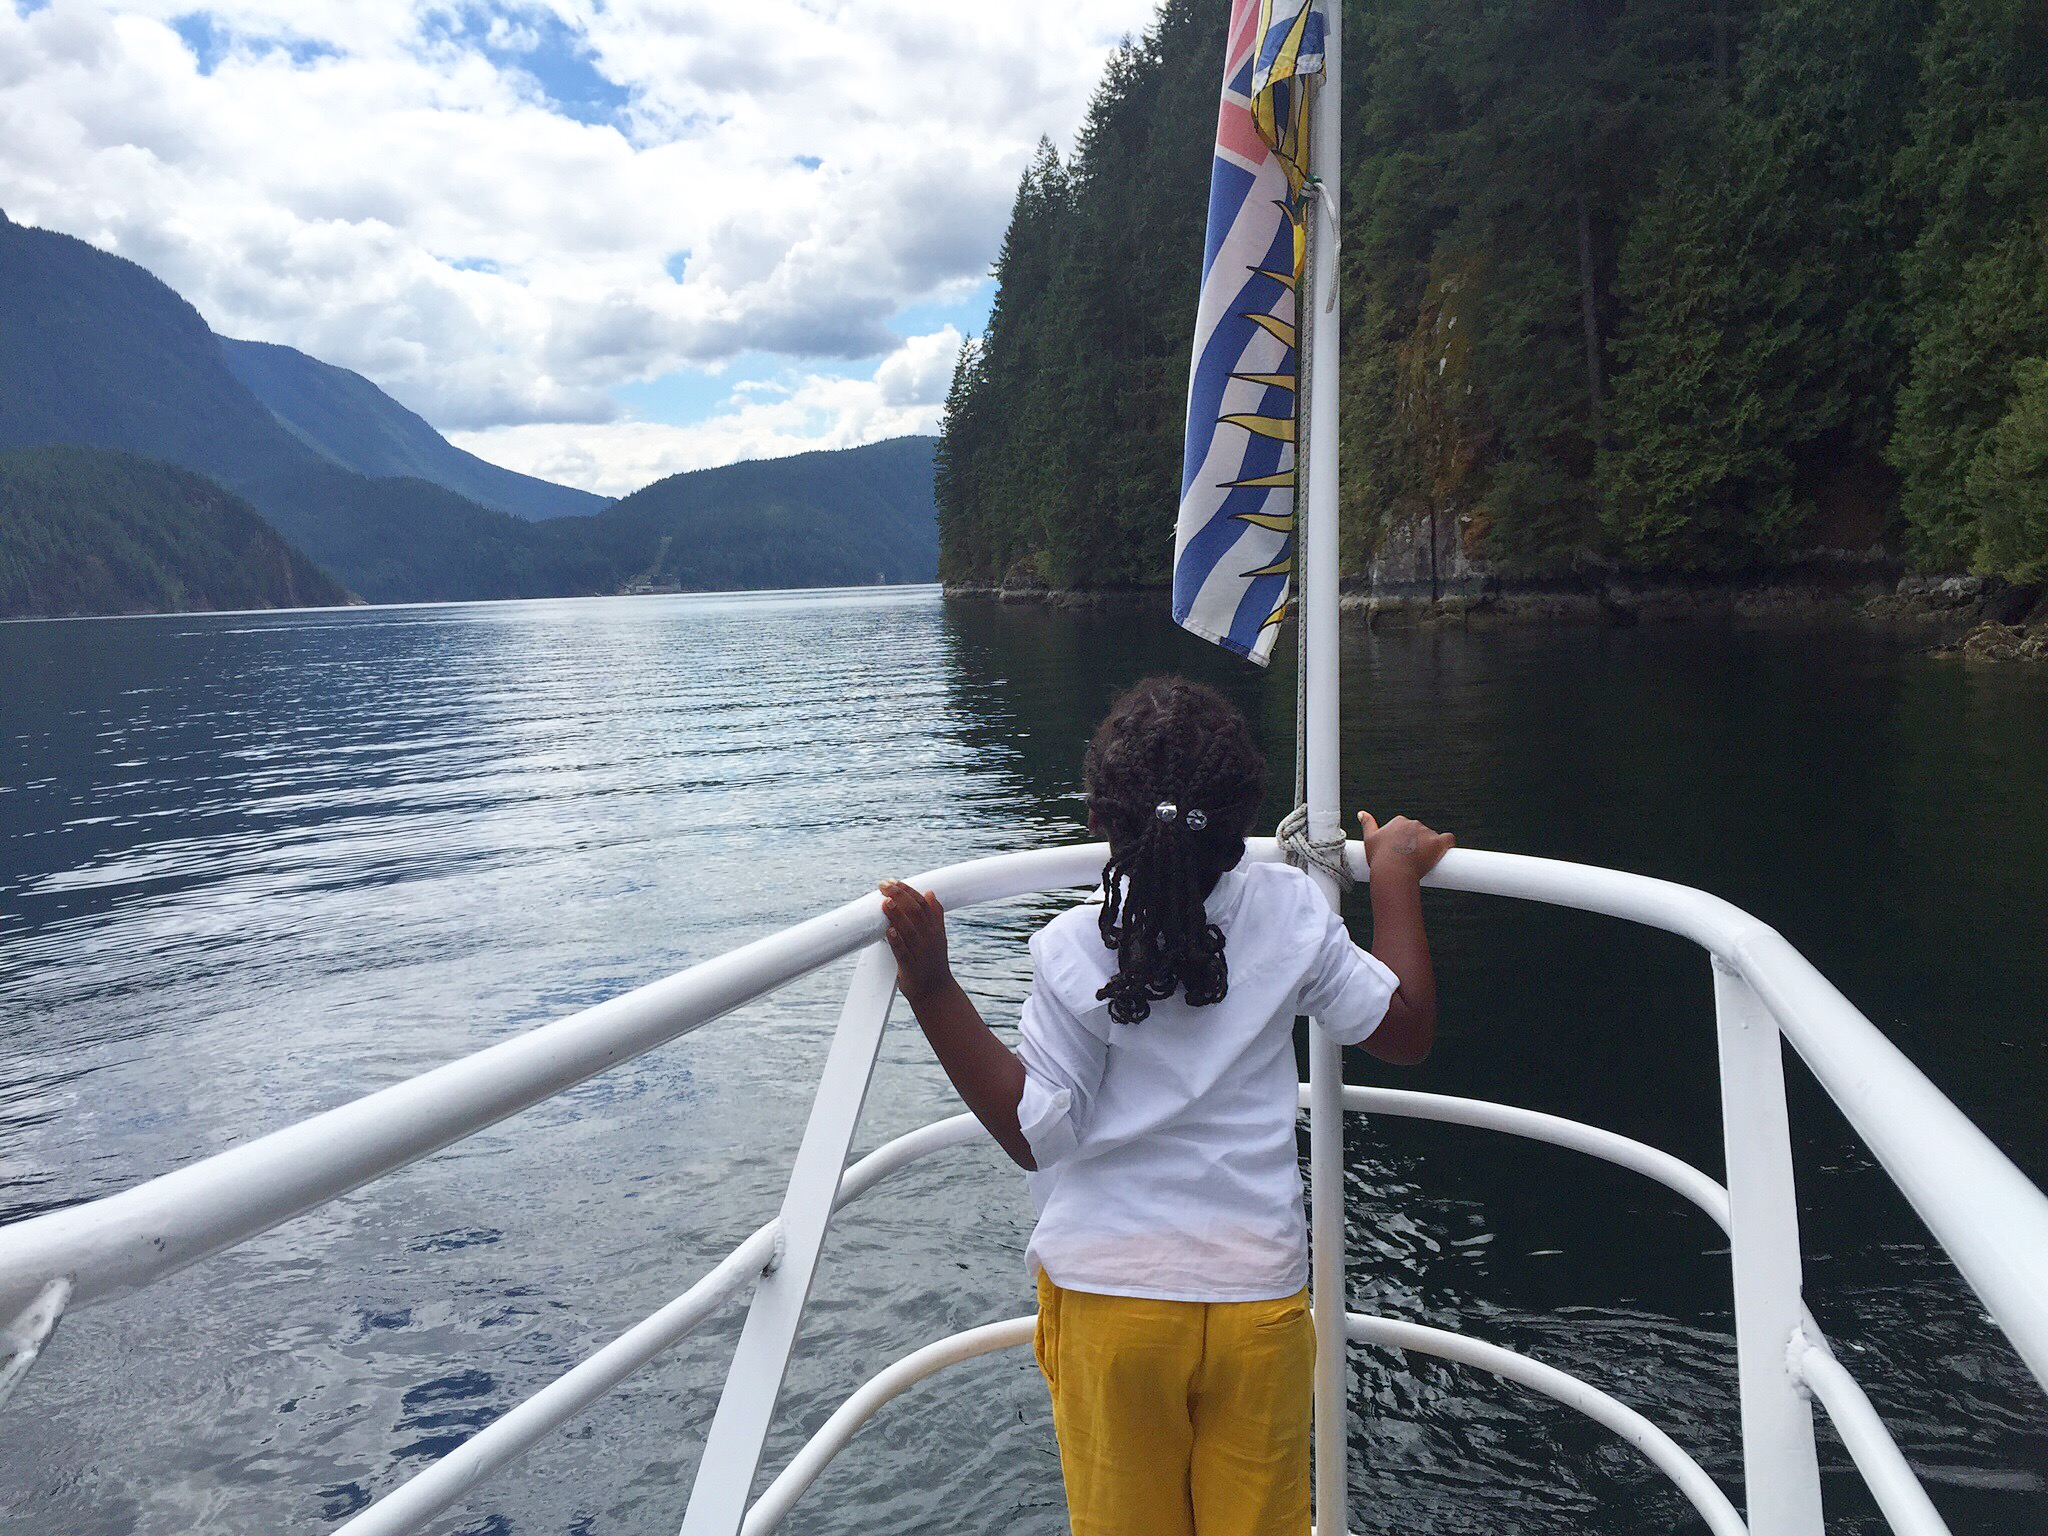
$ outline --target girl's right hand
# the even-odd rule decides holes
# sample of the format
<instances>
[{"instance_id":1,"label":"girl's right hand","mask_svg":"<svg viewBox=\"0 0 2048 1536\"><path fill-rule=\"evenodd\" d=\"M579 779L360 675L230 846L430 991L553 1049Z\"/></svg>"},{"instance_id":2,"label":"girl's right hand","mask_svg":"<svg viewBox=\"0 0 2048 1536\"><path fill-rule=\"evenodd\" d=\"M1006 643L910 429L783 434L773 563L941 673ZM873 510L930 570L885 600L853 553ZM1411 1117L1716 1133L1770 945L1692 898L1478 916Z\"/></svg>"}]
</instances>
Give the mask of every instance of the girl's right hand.
<instances>
[{"instance_id":1,"label":"girl's right hand","mask_svg":"<svg viewBox=\"0 0 2048 1536\"><path fill-rule=\"evenodd\" d=\"M887 940L898 963L898 989L914 1007L920 998L929 996L951 979L943 909L934 893L920 893L902 881L888 880L880 883L885 918L888 923Z\"/></svg>"},{"instance_id":2,"label":"girl's right hand","mask_svg":"<svg viewBox=\"0 0 2048 1536\"><path fill-rule=\"evenodd\" d=\"M1455 844L1455 836L1448 833L1437 833L1422 823L1406 816L1397 816L1382 827L1367 811L1358 812L1368 866L1376 878L1382 873L1419 878L1428 873Z\"/></svg>"}]
</instances>

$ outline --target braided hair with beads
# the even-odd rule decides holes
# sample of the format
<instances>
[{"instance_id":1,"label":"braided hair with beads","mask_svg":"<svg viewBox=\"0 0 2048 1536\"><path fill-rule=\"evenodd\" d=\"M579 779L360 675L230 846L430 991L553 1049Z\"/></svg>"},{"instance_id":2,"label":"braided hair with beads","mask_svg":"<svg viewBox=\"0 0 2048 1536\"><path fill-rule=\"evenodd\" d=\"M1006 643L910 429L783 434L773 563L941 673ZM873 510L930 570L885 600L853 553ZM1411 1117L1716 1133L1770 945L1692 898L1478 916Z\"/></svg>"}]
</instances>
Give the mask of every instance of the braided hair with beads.
<instances>
[{"instance_id":1,"label":"braided hair with beads","mask_svg":"<svg viewBox=\"0 0 2048 1536\"><path fill-rule=\"evenodd\" d=\"M1222 875L1238 863L1265 791L1266 763L1242 714L1215 689L1177 677L1152 677L1120 693L1087 747L1083 777L1092 824L1112 849L1103 873L1104 902L1098 924L1104 944L1117 956L1117 972L1099 992L1113 1021L1131 1026L1148 1018L1152 1003L1182 992L1191 1006L1220 1002L1229 990L1224 934L1208 917L1204 903Z\"/></svg>"}]
</instances>

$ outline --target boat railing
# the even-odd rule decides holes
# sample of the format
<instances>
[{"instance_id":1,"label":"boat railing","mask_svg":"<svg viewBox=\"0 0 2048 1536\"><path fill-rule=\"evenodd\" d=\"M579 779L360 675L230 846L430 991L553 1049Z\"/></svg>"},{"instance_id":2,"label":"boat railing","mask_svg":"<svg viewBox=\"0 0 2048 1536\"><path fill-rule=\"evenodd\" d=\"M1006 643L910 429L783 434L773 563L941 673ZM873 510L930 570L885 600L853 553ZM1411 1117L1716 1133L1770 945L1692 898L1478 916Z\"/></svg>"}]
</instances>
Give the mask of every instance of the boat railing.
<instances>
[{"instance_id":1,"label":"boat railing","mask_svg":"<svg viewBox=\"0 0 2048 1536\"><path fill-rule=\"evenodd\" d=\"M345 1522L345 1536L390 1536L416 1530L745 1292L749 1306L683 1518L684 1536L765 1536L862 1424L900 1391L948 1365L1030 1340L1030 1316L998 1321L924 1346L861 1385L757 1496L750 1495L832 1214L913 1160L984 1136L969 1116L940 1120L847 1162L895 991L878 900L872 895L637 990L117 1194L0 1228L0 1404L18 1386L66 1312L117 1299L397 1169L858 951L858 956L780 1211L687 1291ZM1745 1515L1687 1451L1619 1398L1579 1378L1479 1339L1409 1321L1346 1312L1346 1337L1483 1368L1580 1410L1631 1442L1678 1487L1716 1536L1821 1536L1821 1496L1811 1402L1819 1401L1894 1531L1929 1536L1947 1529L1885 1426L1805 1309L1781 1041L1789 1042L1948 1254L2038 1381L2048 1385L2048 1199L1792 946L1768 926L1713 895L1640 875L1507 854L1458 849L1427 880L1437 888L1532 900L1624 919L1682 935L1708 952L1714 991L1728 1185L1654 1147L1575 1121L1491 1102L1375 1087L1345 1087L1343 1111L1442 1121L1547 1142L1633 1170L1672 1189L1724 1229L1732 1262ZM1093 845L1001 855L917 876L952 909L1092 883L1106 852ZM1280 858L1272 840L1254 840L1249 858ZM1352 872L1367 873L1354 842Z\"/></svg>"}]
</instances>

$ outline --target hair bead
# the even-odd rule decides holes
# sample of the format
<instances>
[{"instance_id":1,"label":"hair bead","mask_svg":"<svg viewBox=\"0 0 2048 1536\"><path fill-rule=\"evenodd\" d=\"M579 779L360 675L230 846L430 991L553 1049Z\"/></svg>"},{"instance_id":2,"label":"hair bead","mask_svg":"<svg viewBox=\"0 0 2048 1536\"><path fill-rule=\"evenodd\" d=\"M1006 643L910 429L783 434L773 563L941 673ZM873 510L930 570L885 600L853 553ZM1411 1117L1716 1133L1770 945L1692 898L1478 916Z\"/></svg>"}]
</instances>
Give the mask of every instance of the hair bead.
<instances>
[{"instance_id":1,"label":"hair bead","mask_svg":"<svg viewBox=\"0 0 2048 1536\"><path fill-rule=\"evenodd\" d=\"M1177 677L1154 677L1134 685L1118 696L1090 742L1083 771L1089 810L1110 844L1098 925L1103 944L1115 955L1116 971L1099 992L1114 1022L1131 1026L1148 1018L1152 1003L1180 995L1192 1007L1216 1003L1228 993L1224 933L1207 915L1206 900L1221 875L1237 863L1264 793L1266 764L1245 717L1217 690Z\"/></svg>"}]
</instances>

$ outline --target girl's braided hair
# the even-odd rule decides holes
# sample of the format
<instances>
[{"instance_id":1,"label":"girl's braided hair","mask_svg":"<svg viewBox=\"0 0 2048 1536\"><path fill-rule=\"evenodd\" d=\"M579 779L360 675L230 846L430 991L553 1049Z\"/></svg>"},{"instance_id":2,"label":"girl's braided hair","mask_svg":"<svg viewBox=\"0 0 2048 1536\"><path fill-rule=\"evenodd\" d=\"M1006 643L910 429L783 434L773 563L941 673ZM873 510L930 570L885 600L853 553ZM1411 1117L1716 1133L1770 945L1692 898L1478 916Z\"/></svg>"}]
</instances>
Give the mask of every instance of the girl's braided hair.
<instances>
[{"instance_id":1,"label":"girl's braided hair","mask_svg":"<svg viewBox=\"0 0 2048 1536\"><path fill-rule=\"evenodd\" d=\"M1216 690L1181 678L1161 676L1142 680L1119 694L1088 745L1083 780L1093 825L1110 843L1099 926L1104 944L1117 955L1117 972L1099 992L1113 1020L1130 1026L1149 1017L1151 1003L1183 991L1189 1005L1210 1005L1226 997L1229 983L1223 932L1206 918L1205 901L1221 876L1238 863L1265 790L1266 763L1242 714Z\"/></svg>"}]
</instances>

